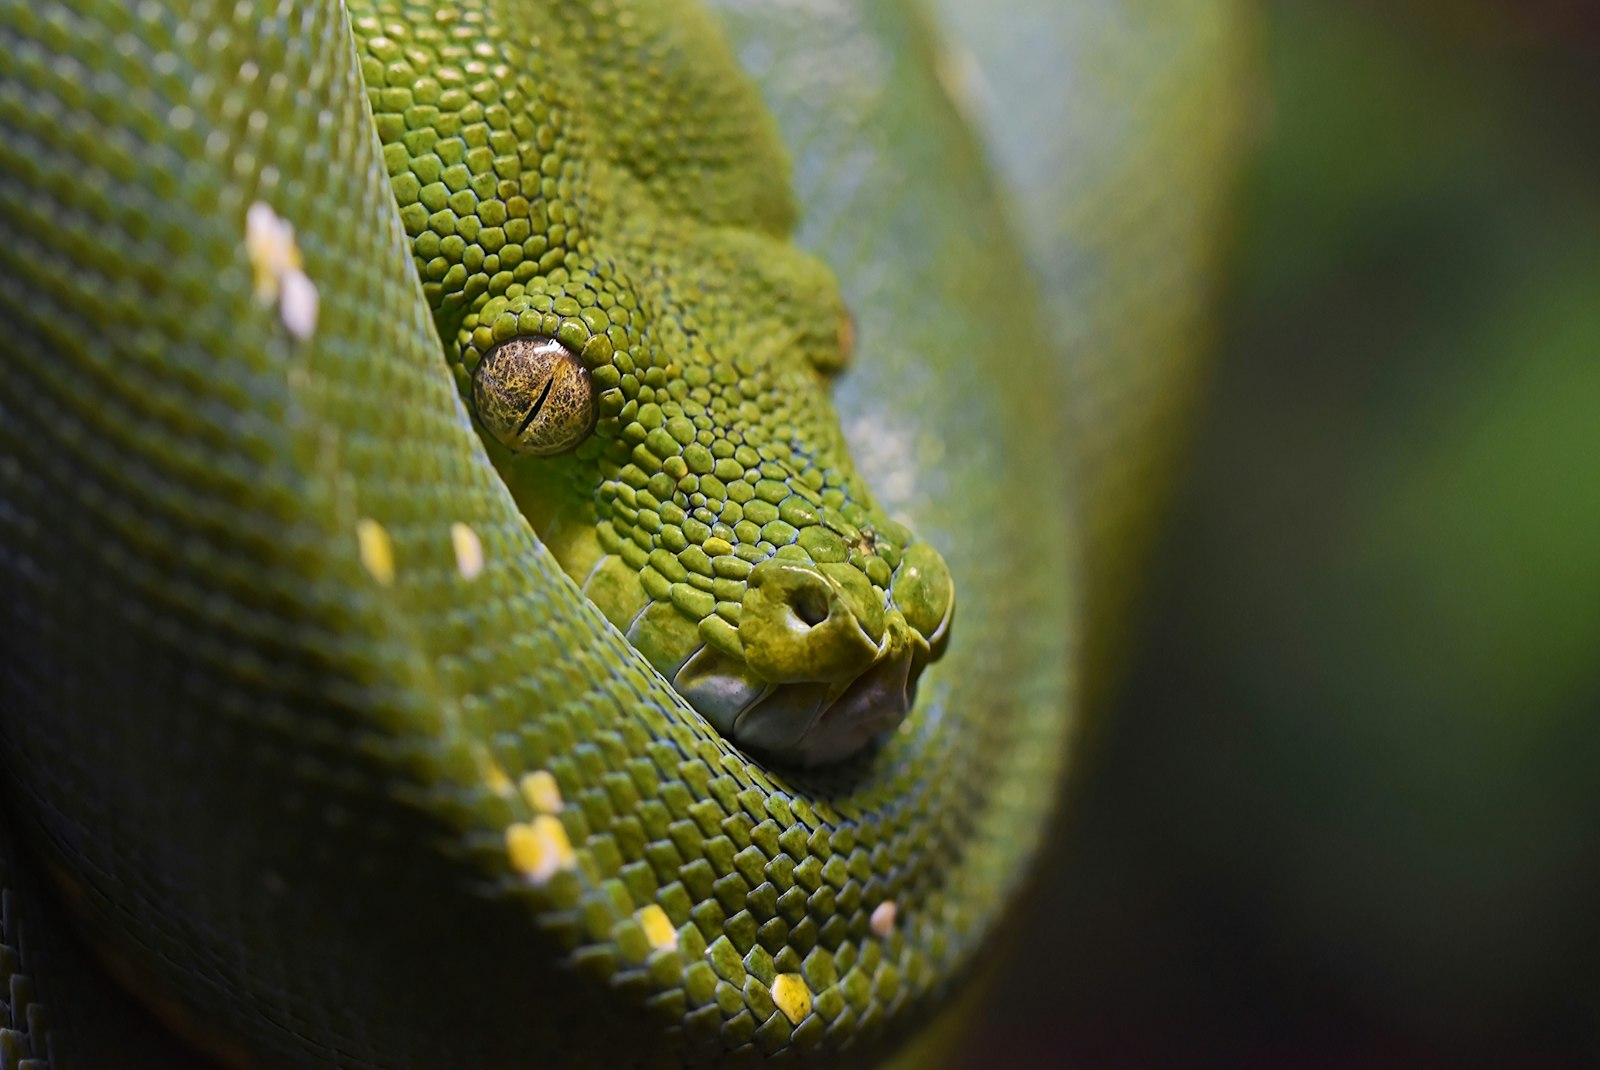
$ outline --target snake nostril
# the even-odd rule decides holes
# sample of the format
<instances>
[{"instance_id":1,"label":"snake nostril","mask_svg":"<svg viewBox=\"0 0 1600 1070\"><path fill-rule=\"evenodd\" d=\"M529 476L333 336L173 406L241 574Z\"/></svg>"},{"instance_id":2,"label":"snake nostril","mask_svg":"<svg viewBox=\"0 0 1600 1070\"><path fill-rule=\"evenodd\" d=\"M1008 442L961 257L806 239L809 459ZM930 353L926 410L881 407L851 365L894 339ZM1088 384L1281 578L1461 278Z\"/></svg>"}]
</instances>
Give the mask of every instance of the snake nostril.
<instances>
[{"instance_id":1,"label":"snake nostril","mask_svg":"<svg viewBox=\"0 0 1600 1070\"><path fill-rule=\"evenodd\" d=\"M804 589L798 593L792 607L799 620L809 627L814 627L824 622L829 614L826 597L819 591L812 589Z\"/></svg>"},{"instance_id":2,"label":"snake nostril","mask_svg":"<svg viewBox=\"0 0 1600 1070\"><path fill-rule=\"evenodd\" d=\"M823 565L774 557L757 564L750 573L742 604L738 633L747 663L756 674L771 683L834 681L850 679L871 663L883 632L883 612L865 575L847 564Z\"/></svg>"}]
</instances>

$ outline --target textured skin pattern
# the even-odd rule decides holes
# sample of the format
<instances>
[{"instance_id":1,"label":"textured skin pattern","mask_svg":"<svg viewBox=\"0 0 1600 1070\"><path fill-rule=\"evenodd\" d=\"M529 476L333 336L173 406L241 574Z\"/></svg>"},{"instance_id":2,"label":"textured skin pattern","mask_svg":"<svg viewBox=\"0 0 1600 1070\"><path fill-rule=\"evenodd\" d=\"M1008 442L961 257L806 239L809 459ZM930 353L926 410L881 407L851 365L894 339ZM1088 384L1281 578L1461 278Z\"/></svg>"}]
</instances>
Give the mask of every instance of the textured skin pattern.
<instances>
[{"instance_id":1,"label":"textured skin pattern","mask_svg":"<svg viewBox=\"0 0 1600 1070\"><path fill-rule=\"evenodd\" d=\"M649 204L644 235L593 222L586 254L563 207L519 245L546 281L579 271L547 253L665 257L644 276L694 279L675 299L651 298L663 336L697 317L722 332L766 322L792 341L769 368L805 380L783 386L842 495L892 534L869 497L944 556L962 603L949 653L925 672L913 714L882 748L843 766L803 774L752 760L684 702L568 577L597 516L573 459L554 480L483 446L463 403L480 330L533 313L580 352L597 336L600 265L575 309L492 289L507 254L493 209L467 245L465 204L405 215L433 183L389 77L413 59L384 45L427 29L414 8L352 13L311 2L163 5L0 3L0 319L0 577L0 754L9 812L96 941L169 1023L233 1064L398 1067L744 1065L768 1054L827 1065L871 1063L936 1009L1006 915L1041 839L1067 752L1074 527L1056 488L1020 459L1063 456L1055 369L977 148L940 86L925 23L899 7L764 11L721 3L741 64L757 75L796 161L802 245L821 253L840 281L783 241L791 219L780 148L703 14L596 2L592 22L545 22L516 61L569 68L527 88L606 132L636 170L617 192L576 167L595 152L540 146L537 171L617 203ZM82 1028L53 1066L170 1065L152 1042ZM839 357L841 308L855 313L858 361L834 394L858 477L819 398ZM461 88L480 104L497 194L493 96L471 64L510 59L502 44L460 62ZM247 242L247 213L259 202L293 228L294 255L267 256ZM436 181L483 204L464 132L459 173L442 155ZM298 271L316 288L314 329L291 297ZM651 46L617 48L609 29L624 25ZM598 102L570 97L581 74L598 84ZM48 1001L90 998L69 976ZM694 87L661 96L664 70Z\"/></svg>"}]
</instances>

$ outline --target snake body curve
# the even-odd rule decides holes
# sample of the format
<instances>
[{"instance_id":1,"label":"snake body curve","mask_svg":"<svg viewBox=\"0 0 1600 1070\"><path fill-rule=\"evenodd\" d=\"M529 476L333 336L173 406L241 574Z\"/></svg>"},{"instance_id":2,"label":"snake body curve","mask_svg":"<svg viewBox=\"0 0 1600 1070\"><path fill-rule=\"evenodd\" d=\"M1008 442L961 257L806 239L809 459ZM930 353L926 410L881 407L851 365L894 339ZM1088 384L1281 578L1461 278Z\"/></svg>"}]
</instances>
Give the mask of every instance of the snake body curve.
<instances>
[{"instance_id":1,"label":"snake body curve","mask_svg":"<svg viewBox=\"0 0 1600 1070\"><path fill-rule=\"evenodd\" d=\"M772 127L709 16L688 4L327 5L133 5L0 3L0 306L9 324L0 410L6 633L0 736L10 826L114 966L193 1042L234 1065L440 1066L738 1064L764 1056L872 1062L911 1031L972 967L1024 882L1058 790L1070 721L1073 535L1064 485L1023 462L1065 456L1052 357L976 148L945 98L921 24L893 6L832 28L878 82L833 80L834 107L888 110L893 136L858 163L868 183L800 173L803 190L847 187L879 231L842 260L843 291L789 244L794 219ZM660 654L577 586L597 574L596 493L573 462L520 462L477 434L469 409L473 368L505 316L578 350L621 323L576 283L610 274L657 281L628 296L668 359L615 370L666 397L703 350L782 346L801 378L779 384L841 476L825 505L903 551L914 539L937 548L959 593L959 622L900 729L844 763L767 761L736 744L669 685ZM850 469L822 398L848 305L859 359L836 393L861 479ZM744 58L763 47L743 5L724 5ZM646 470L667 413L616 461ZM647 472L624 507L665 519ZM837 58L817 50L788 69L819 75ZM602 196L593 172L624 165L629 174ZM837 250L841 233L812 232L811 246ZM530 202L507 210L506 180Z\"/></svg>"}]
</instances>

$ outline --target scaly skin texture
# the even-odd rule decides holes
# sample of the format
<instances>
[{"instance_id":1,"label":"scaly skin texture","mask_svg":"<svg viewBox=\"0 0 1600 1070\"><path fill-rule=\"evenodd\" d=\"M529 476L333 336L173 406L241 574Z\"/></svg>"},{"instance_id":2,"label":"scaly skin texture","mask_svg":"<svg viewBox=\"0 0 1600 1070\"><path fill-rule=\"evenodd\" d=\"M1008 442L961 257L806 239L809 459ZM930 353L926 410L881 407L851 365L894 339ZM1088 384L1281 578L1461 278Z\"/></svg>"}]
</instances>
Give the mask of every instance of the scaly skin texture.
<instances>
[{"instance_id":1,"label":"scaly skin texture","mask_svg":"<svg viewBox=\"0 0 1600 1070\"><path fill-rule=\"evenodd\" d=\"M0 319L0 573L5 617L0 729L7 823L25 862L46 866L82 928L165 1021L233 1065L417 1067L740 1065L770 1054L823 1065L872 1064L937 1010L1016 902L1054 802L1070 724L1071 518L1037 460L1062 454L1053 366L975 145L939 88L931 42L899 6L828 15L821 33L760 38L750 12L726 5L742 49L761 45L778 92L800 85L840 139L799 160L811 235L845 283L788 243L794 212L773 126L706 14L689 4L503 5L351 11L320 4L0 3ZM937 614L938 582L903 589L893 561L936 547L961 598L960 622L899 731L850 761L804 772L805 750L770 761L737 747L657 674L704 637L687 550L722 543L778 562L780 523L837 591L847 628L874 582L912 630ZM468 407L480 364L507 331L554 334L605 392L591 439L562 458L516 458L476 430ZM54 1021L11 1033L57 1066L177 1066L170 1052L99 1012L65 941L20 960ZM843 308L854 311L857 364L839 383L843 436L823 399L841 357ZM713 599L750 612L753 581L712 568ZM288 244L248 240L253 205L294 228ZM713 469L696 473L673 419L688 420ZM716 500L739 505L739 520L694 518ZM59 923L59 904L32 897L30 919ZM662 475L687 499L669 518ZM512 220L529 220L514 265ZM653 542L675 523L683 549Z\"/></svg>"}]
</instances>

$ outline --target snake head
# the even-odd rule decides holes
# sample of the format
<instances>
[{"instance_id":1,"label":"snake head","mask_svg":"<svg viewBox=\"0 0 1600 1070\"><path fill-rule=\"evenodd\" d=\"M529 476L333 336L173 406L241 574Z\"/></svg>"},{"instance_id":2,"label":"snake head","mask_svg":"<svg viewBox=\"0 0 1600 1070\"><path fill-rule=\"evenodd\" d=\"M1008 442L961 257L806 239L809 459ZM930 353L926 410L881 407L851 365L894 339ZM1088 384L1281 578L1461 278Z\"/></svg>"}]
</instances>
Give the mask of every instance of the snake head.
<instances>
[{"instance_id":1,"label":"snake head","mask_svg":"<svg viewBox=\"0 0 1600 1070\"><path fill-rule=\"evenodd\" d=\"M424 107L399 90L371 97L403 222L456 380L505 481L548 550L634 648L727 738L774 761L813 765L846 757L908 715L921 671L945 649L954 599L950 574L936 550L881 513L853 466L828 395L830 380L848 363L854 330L830 271L796 247L787 159L773 122L729 53L711 48L684 52L686 8L642 4L630 18L527 26L547 47L526 51L514 31L470 54L456 48ZM650 58L648 89L592 76L620 55ZM376 51L364 70L373 79L389 70Z\"/></svg>"},{"instance_id":2,"label":"snake head","mask_svg":"<svg viewBox=\"0 0 1600 1070\"><path fill-rule=\"evenodd\" d=\"M554 332L531 336L507 326L481 355L465 340L474 410L523 509L564 568L642 655L719 731L747 750L786 764L813 765L844 759L901 722L912 708L920 675L946 648L954 604L953 582L941 555L875 506L851 462L827 394L831 378L848 360L849 331L829 274L786 244L718 236L715 254L738 265L723 275L700 270L696 296L714 294L751 317L651 348L562 344ZM797 331L795 323L832 322L832 334ZM660 297L655 321L678 324ZM619 314L631 329L643 315ZM491 301L488 315L507 316ZM512 308L519 328L526 310Z\"/></svg>"},{"instance_id":3,"label":"snake head","mask_svg":"<svg viewBox=\"0 0 1600 1070\"><path fill-rule=\"evenodd\" d=\"M919 676L946 648L954 608L953 580L940 553L872 505L850 465L826 394L827 364L782 348L723 371L691 376L702 385L673 394L671 377L639 404L648 377L634 394L614 362L590 368L554 342L517 337L490 350L475 363L472 394L480 424L506 453L495 453L536 528L586 594L699 713L740 747L784 763L813 766L846 758L901 722L913 708ZM570 457L538 458L554 435L589 426L586 404L570 395L589 380L618 385L593 391L601 417ZM740 419L724 422L735 398ZM575 503L551 512L550 501Z\"/></svg>"}]
</instances>

